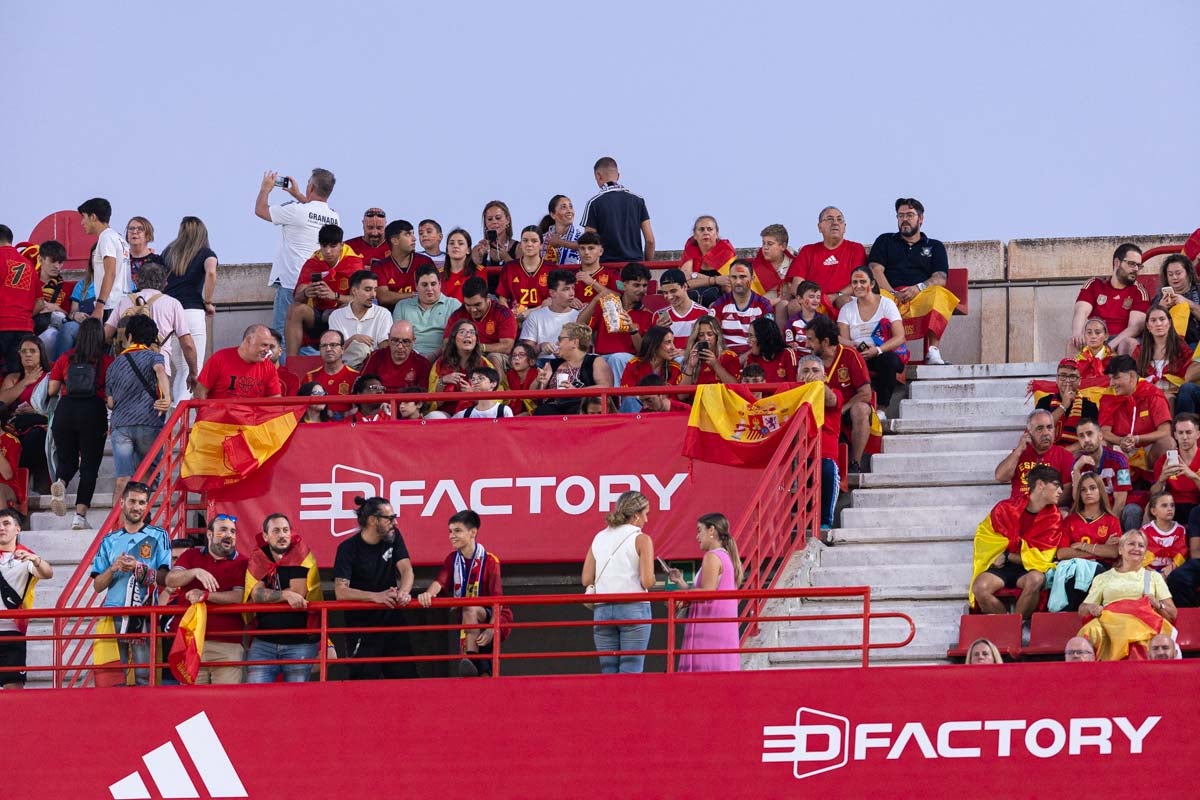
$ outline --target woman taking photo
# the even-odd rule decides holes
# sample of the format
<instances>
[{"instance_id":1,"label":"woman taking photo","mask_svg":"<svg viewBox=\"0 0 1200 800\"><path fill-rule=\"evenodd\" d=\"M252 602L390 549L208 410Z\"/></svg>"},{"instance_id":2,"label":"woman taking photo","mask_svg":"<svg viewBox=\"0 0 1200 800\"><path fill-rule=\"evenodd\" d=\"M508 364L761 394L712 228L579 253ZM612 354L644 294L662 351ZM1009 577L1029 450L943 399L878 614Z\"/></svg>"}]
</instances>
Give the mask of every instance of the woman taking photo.
<instances>
[{"instance_id":1,"label":"woman taking photo","mask_svg":"<svg viewBox=\"0 0 1200 800\"><path fill-rule=\"evenodd\" d=\"M571 265L580 263L580 258L576 243L585 230L574 224L575 214L571 200L564 195L554 195L548 203L548 215L544 217L538 227L542 234L542 244L541 255L546 264Z\"/></svg>"},{"instance_id":2,"label":"woman taking photo","mask_svg":"<svg viewBox=\"0 0 1200 800\"><path fill-rule=\"evenodd\" d=\"M530 390L538 376L539 371L536 366L537 355L534 347L527 342L519 341L514 345L509 357L510 366L506 373L506 382L509 389L515 391ZM516 411L519 413L532 414L537 406L537 402L533 400L525 400L520 402Z\"/></svg>"},{"instance_id":3,"label":"woman taking photo","mask_svg":"<svg viewBox=\"0 0 1200 800\"><path fill-rule=\"evenodd\" d=\"M843 345L856 348L866 361L872 386L876 394L878 407L881 411L889 407L897 382L897 374L903 370L908 358L902 317L894 301L879 294L877 284L868 267L860 266L851 271L851 298L838 312L839 339Z\"/></svg>"},{"instance_id":4,"label":"woman taking photo","mask_svg":"<svg viewBox=\"0 0 1200 800\"><path fill-rule=\"evenodd\" d=\"M445 339L439 356L432 366L430 372L428 392L465 392L470 390L469 374L472 369L491 365L480 348L477 330L473 322L464 319L456 322ZM443 401L435 408L447 414L452 414L471 405L470 401L459 402Z\"/></svg>"},{"instance_id":5,"label":"woman taking photo","mask_svg":"<svg viewBox=\"0 0 1200 800\"><path fill-rule=\"evenodd\" d=\"M517 258L517 244L513 239L511 215L506 204L502 201L494 200L485 205L482 214L484 237L471 251L475 264L482 267L493 266L497 267Z\"/></svg>"},{"instance_id":6,"label":"woman taking photo","mask_svg":"<svg viewBox=\"0 0 1200 800\"><path fill-rule=\"evenodd\" d=\"M1152 300L1151 307L1157 305L1167 309L1177 333L1194 349L1200 340L1200 291L1192 261L1185 255L1176 253L1165 259L1160 272L1160 288Z\"/></svg>"},{"instance_id":7,"label":"woman taking photo","mask_svg":"<svg viewBox=\"0 0 1200 800\"><path fill-rule=\"evenodd\" d=\"M761 317L752 321L748 336L750 351L745 355L745 367L755 363L763 369L766 383L787 382L796 382L798 361L795 351L787 347L776 325L773 320Z\"/></svg>"},{"instance_id":8,"label":"woman taking photo","mask_svg":"<svg viewBox=\"0 0 1200 800\"><path fill-rule=\"evenodd\" d=\"M586 554L582 574L582 583L588 592L598 594L629 594L646 592L655 585L653 541L642 530L648 520L649 502L645 495L636 491L628 491L620 495L612 510L606 517L607 526L595 536ZM651 610L648 600L618 603L597 603L592 611L595 623L627 621L621 624L599 624L592 630L597 651L637 651L646 649L650 638L650 626ZM606 655L600 655L601 674L642 673L645 655Z\"/></svg>"},{"instance_id":9,"label":"woman taking photo","mask_svg":"<svg viewBox=\"0 0 1200 800\"><path fill-rule=\"evenodd\" d=\"M29 334L21 338L18 344L20 371L7 375L0 384L0 404L13 410L8 426L21 442L21 456L18 466L29 469L31 488L42 495L49 490L50 478L46 458L46 439L49 419L31 405L32 397L39 384L48 378L51 368L51 361L46 352L44 343L39 337Z\"/></svg>"},{"instance_id":10,"label":"woman taking photo","mask_svg":"<svg viewBox=\"0 0 1200 800\"><path fill-rule=\"evenodd\" d=\"M442 273L442 293L462 303L462 287L467 280L477 274L478 269L471 257L471 237L464 229L456 228L447 236L446 255Z\"/></svg>"},{"instance_id":11,"label":"woman taking photo","mask_svg":"<svg viewBox=\"0 0 1200 800\"><path fill-rule=\"evenodd\" d=\"M1137 363L1140 376L1149 380L1162 390L1173 411L1177 393L1184 380L1193 355L1192 349L1177 334L1167 310L1158 306L1152 306L1148 311L1145 328L1141 335L1139 344L1132 354Z\"/></svg>"},{"instance_id":12,"label":"woman taking photo","mask_svg":"<svg viewBox=\"0 0 1200 800\"><path fill-rule=\"evenodd\" d=\"M104 389L107 369L112 360L105 342L103 326L99 319L90 318L81 325L75 348L58 359L51 369L47 391L48 396L60 398L52 418L51 429L57 455L57 479L51 487L51 511L60 516L65 514L65 495L67 486L78 472L80 477L72 529L81 530L91 528L86 516L91 504L103 455L108 420Z\"/></svg>"},{"instance_id":13,"label":"woman taking photo","mask_svg":"<svg viewBox=\"0 0 1200 800\"><path fill-rule=\"evenodd\" d=\"M1141 607L1147 607L1169 622L1174 622L1178 612L1162 575L1150 568L1142 566L1147 548L1146 535L1138 530L1129 530L1120 537L1118 545L1118 560L1113 568L1094 578L1088 593L1078 612L1085 620L1101 617L1102 612L1127 613ZM1121 624L1106 625L1104 619L1093 619L1081 629L1080 634L1090 639L1099 661L1120 660L1128 657L1145 658L1145 647L1152 634L1151 629L1141 626L1144 634L1131 638L1123 633Z\"/></svg>"},{"instance_id":14,"label":"woman taking photo","mask_svg":"<svg viewBox=\"0 0 1200 800\"><path fill-rule=\"evenodd\" d=\"M710 315L704 315L696 321L688 340L683 372L683 385L699 385L711 383L737 383L741 368L740 360L735 352L725 347L724 338L716 318Z\"/></svg>"},{"instance_id":15,"label":"woman taking photo","mask_svg":"<svg viewBox=\"0 0 1200 800\"><path fill-rule=\"evenodd\" d=\"M683 375L681 366L674 360L677 352L674 343L674 338L670 329L655 325L642 337L638 354L628 362L623 373L621 383L621 387L637 387L646 375L655 374L661 376L665 385L675 385L681 382Z\"/></svg>"},{"instance_id":16,"label":"woman taking photo","mask_svg":"<svg viewBox=\"0 0 1200 800\"><path fill-rule=\"evenodd\" d=\"M168 278L164 293L178 300L184 309L189 332L195 346L197 371L202 368L205 359L207 336L207 318L215 315L216 308L213 302L216 287L218 258L210 247L207 229L202 220L194 216L184 216L181 221L177 237L164 251L163 255L167 268ZM181 347L172 347L172 397L176 402L191 399L192 395L187 386L188 369Z\"/></svg>"},{"instance_id":17,"label":"woman taking photo","mask_svg":"<svg viewBox=\"0 0 1200 800\"><path fill-rule=\"evenodd\" d=\"M592 331L588 326L575 323L566 323L562 328L558 339L559 357L541 368L531 388L536 390L551 389L573 389L594 386L613 387L613 373L604 358L588 352L592 343ZM580 407L580 398L565 398L544 400L535 411L534 415L578 414Z\"/></svg>"},{"instance_id":18,"label":"woman taking photo","mask_svg":"<svg viewBox=\"0 0 1200 800\"><path fill-rule=\"evenodd\" d=\"M730 653L699 654L685 653L680 656L678 667L679 672L722 671L738 671L740 667L739 645L738 600L730 599L689 602L687 612L688 622L685 628L682 646L683 650L732 649ZM734 591L741 582L743 572L736 545L730 533L728 520L722 513L701 516L697 522L697 540L704 554L699 573L691 589L702 591ZM689 588L680 570L673 569L667 574L670 580L685 591ZM725 620L709 622L704 620Z\"/></svg>"}]
</instances>

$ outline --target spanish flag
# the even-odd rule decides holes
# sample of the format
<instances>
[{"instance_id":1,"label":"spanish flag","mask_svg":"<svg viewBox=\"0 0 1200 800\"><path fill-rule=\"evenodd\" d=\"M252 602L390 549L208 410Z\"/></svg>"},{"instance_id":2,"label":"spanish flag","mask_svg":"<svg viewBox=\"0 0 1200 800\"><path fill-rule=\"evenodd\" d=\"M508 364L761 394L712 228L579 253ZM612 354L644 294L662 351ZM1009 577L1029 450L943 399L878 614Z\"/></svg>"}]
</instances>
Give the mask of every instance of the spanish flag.
<instances>
[{"instance_id":1,"label":"spanish flag","mask_svg":"<svg viewBox=\"0 0 1200 800\"><path fill-rule=\"evenodd\" d=\"M929 285L908 302L900 302L891 292L881 291L882 295L890 298L896 303L903 319L906 339L911 340L923 339L928 334L941 337L959 303L959 298L943 286Z\"/></svg>"},{"instance_id":2,"label":"spanish flag","mask_svg":"<svg viewBox=\"0 0 1200 800\"><path fill-rule=\"evenodd\" d=\"M702 254L694 239L689 239L685 245L680 263L692 261L692 271L698 273L705 270L723 275L728 275L730 265L737 257L736 251L732 244L726 239L720 239L706 254ZM751 291L765 296L766 290L756 272L752 269L752 278Z\"/></svg>"},{"instance_id":3,"label":"spanish flag","mask_svg":"<svg viewBox=\"0 0 1200 800\"><path fill-rule=\"evenodd\" d=\"M751 402L723 384L705 384L698 387L689 419L682 452L685 457L732 466L761 468L769 463L785 430L798 420L811 415L818 431L824 420L824 383L807 384Z\"/></svg>"},{"instance_id":4,"label":"spanish flag","mask_svg":"<svg viewBox=\"0 0 1200 800\"><path fill-rule=\"evenodd\" d=\"M1075 357L1079 365L1079 369L1082 382L1086 382L1089 378L1102 377L1107 381L1108 377L1105 372L1109 362L1116 353L1106 345L1102 345L1099 353L1094 353L1087 347L1083 348Z\"/></svg>"},{"instance_id":5,"label":"spanish flag","mask_svg":"<svg viewBox=\"0 0 1200 800\"><path fill-rule=\"evenodd\" d=\"M279 584L276 577L279 568L297 566L306 568L306 599L310 602L322 601L323 596L319 571L316 559L306 542L297 534L293 534L288 551L275 560L268 556L265 550L268 546L263 534L259 533L256 540L257 546L249 556L245 580L244 596L243 603L253 603L252 594L254 587L264 582L282 588L288 588ZM310 612L310 622L315 622L317 616L316 612ZM253 614L245 614L247 624L253 620Z\"/></svg>"},{"instance_id":6,"label":"spanish flag","mask_svg":"<svg viewBox=\"0 0 1200 800\"><path fill-rule=\"evenodd\" d=\"M192 603L178 623L178 629L167 658L167 663L172 673L181 684L190 685L194 683L201 665L204 648L207 619L207 603Z\"/></svg>"},{"instance_id":7,"label":"spanish flag","mask_svg":"<svg viewBox=\"0 0 1200 800\"><path fill-rule=\"evenodd\" d=\"M1020 552L1024 569L1045 572L1053 565L1057 550L1061 545L1062 538L1061 517L1056 507L1052 505L1043 508L1036 516L1029 530L1022 537L1021 532L1022 517L1029 502L1027 497L1001 500L977 528L974 541L973 570L969 591L969 603L972 608L975 602L973 587L975 579L989 568L998 557L1009 549L1009 543L1020 537Z\"/></svg>"},{"instance_id":8,"label":"spanish flag","mask_svg":"<svg viewBox=\"0 0 1200 800\"><path fill-rule=\"evenodd\" d=\"M1081 628L1078 635L1089 638L1099 661L1130 660L1146 660L1148 644L1151 638L1159 634L1166 634L1176 639L1175 627L1154 611L1149 598L1143 596L1138 598L1118 600L1107 604L1099 617L1094 617Z\"/></svg>"},{"instance_id":9,"label":"spanish flag","mask_svg":"<svg viewBox=\"0 0 1200 800\"><path fill-rule=\"evenodd\" d=\"M205 407L204 417L192 426L180 471L180 475L186 488L192 491L210 490L238 482L259 468L282 448L291 436L304 412L304 406L250 406L234 405Z\"/></svg>"},{"instance_id":10,"label":"spanish flag","mask_svg":"<svg viewBox=\"0 0 1200 800\"><path fill-rule=\"evenodd\" d=\"M1191 317L1191 309L1188 303L1184 302L1175 302L1167 311L1177 335L1181 338L1185 337Z\"/></svg>"}]
</instances>

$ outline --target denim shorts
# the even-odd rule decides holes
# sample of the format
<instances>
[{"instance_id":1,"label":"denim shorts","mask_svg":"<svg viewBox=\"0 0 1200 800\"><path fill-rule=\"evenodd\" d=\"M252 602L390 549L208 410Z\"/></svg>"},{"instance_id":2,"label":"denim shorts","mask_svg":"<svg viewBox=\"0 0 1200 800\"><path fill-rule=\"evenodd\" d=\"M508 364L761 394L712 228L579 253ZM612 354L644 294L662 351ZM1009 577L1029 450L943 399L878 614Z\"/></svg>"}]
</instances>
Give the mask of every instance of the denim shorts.
<instances>
[{"instance_id":1,"label":"denim shorts","mask_svg":"<svg viewBox=\"0 0 1200 800\"><path fill-rule=\"evenodd\" d=\"M161 432L161 426L134 425L115 427L111 435L115 475L119 477L131 477L150 450L153 443Z\"/></svg>"}]
</instances>

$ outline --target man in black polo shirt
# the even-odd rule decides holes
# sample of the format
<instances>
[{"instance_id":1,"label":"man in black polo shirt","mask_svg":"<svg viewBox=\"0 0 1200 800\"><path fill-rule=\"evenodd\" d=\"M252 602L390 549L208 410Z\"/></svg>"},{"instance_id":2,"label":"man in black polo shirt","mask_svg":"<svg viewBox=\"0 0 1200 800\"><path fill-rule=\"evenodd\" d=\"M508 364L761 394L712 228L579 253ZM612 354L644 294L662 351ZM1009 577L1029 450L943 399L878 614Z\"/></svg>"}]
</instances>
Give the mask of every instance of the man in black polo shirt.
<instances>
[{"instance_id":1,"label":"man in black polo shirt","mask_svg":"<svg viewBox=\"0 0 1200 800\"><path fill-rule=\"evenodd\" d=\"M403 539L395 524L396 516L390 503L382 497L363 498L356 497L359 532L341 543L337 548L334 565L334 587L336 600L368 602L381 606L382 610L348 611L345 616L347 626L352 628L408 625L401 608L410 602L414 575L410 558ZM388 632L352 631L347 634L348 658L353 659L411 656L408 632ZM353 663L350 668L350 679L408 678L417 676L413 662Z\"/></svg>"},{"instance_id":2,"label":"man in black polo shirt","mask_svg":"<svg viewBox=\"0 0 1200 800\"><path fill-rule=\"evenodd\" d=\"M606 156L599 159L594 166L594 176L601 191L587 202L582 219L582 227L599 235L603 246L602 262L652 261L655 253L655 242L648 212L643 198L631 192L619 183L619 169L614 159Z\"/></svg>"},{"instance_id":3,"label":"man in black polo shirt","mask_svg":"<svg viewBox=\"0 0 1200 800\"><path fill-rule=\"evenodd\" d=\"M942 242L929 238L921 231L924 209L922 204L914 198L899 198L895 203L898 232L881 234L871 247L868 262L881 290L894 298L904 319L906 339L925 338L925 364L946 364L940 353L940 339L959 301L945 286L949 269L946 251Z\"/></svg>"}]
</instances>

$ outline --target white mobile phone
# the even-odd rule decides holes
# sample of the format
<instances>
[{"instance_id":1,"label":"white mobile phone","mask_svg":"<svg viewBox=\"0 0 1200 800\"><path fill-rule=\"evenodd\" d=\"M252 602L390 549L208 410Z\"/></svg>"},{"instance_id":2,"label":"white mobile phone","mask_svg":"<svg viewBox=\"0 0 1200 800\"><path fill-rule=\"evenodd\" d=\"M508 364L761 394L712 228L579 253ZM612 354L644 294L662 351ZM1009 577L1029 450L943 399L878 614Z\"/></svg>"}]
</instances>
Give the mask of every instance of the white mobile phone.
<instances>
[{"instance_id":1,"label":"white mobile phone","mask_svg":"<svg viewBox=\"0 0 1200 800\"><path fill-rule=\"evenodd\" d=\"M670 572L671 568L661 557L655 557L658 563L664 572Z\"/></svg>"},{"instance_id":2,"label":"white mobile phone","mask_svg":"<svg viewBox=\"0 0 1200 800\"><path fill-rule=\"evenodd\" d=\"M1166 452L1166 466L1176 466L1180 464L1179 455L1178 450L1173 449Z\"/></svg>"}]
</instances>

